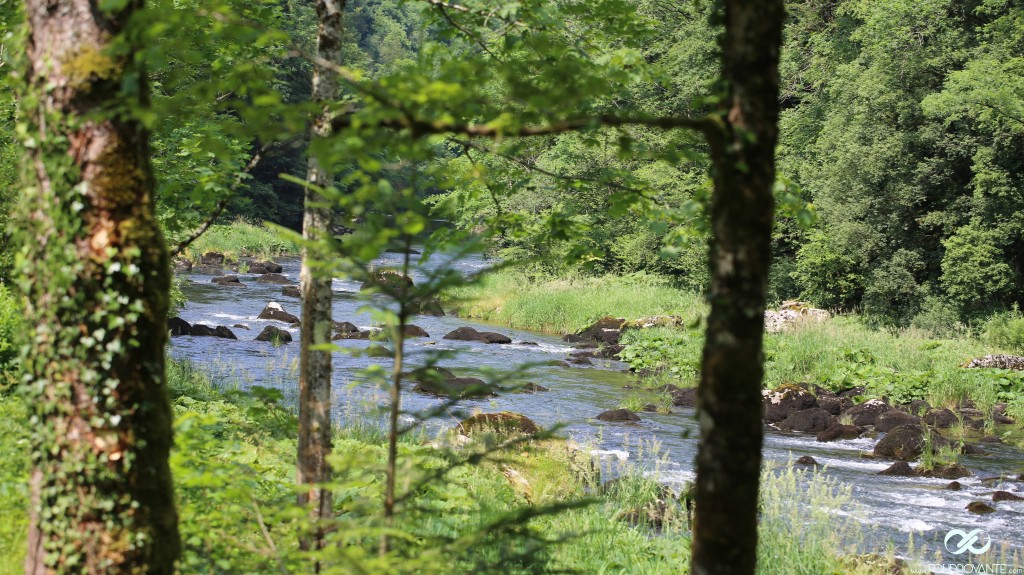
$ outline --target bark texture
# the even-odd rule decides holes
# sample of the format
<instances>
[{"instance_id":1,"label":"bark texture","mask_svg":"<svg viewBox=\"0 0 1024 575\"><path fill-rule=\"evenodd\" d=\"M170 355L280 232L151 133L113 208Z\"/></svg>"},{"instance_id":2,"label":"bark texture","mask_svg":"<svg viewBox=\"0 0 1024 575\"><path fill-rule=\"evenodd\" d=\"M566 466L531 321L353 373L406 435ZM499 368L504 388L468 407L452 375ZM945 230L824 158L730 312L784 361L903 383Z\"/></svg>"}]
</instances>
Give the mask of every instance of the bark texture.
<instances>
[{"instance_id":1,"label":"bark texture","mask_svg":"<svg viewBox=\"0 0 1024 575\"><path fill-rule=\"evenodd\" d=\"M756 565L758 493L762 442L763 319L771 254L771 236L774 214L775 149L777 137L779 80L778 65L784 15L783 0L725 0L725 32L722 41L722 78L729 93L722 110L722 128L709 131L714 173L711 255L712 278L711 301L697 402L701 432L697 463L696 508L691 569L694 575L753 575Z\"/></svg>"},{"instance_id":2,"label":"bark texture","mask_svg":"<svg viewBox=\"0 0 1024 575\"><path fill-rule=\"evenodd\" d=\"M309 505L311 516L316 526L312 534L301 541L303 549L322 548L324 544L324 520L331 517L332 499L330 490L323 487L330 479L331 473L326 459L331 447L331 352L313 349L314 346L330 344L332 332L332 279L330 273L317 272L315 260L318 255L308 247L304 250L301 274L301 287L303 302L301 338L298 458L298 483L310 486L299 494L299 505ZM323 106L323 110L314 120L310 128L311 148L308 161L307 181L316 187L325 188L331 185L330 166L323 164L314 149L315 140L330 135L330 116L327 106L337 98L338 76L328 68L316 66L313 73L312 98ZM338 0L316 0L316 9L318 16L318 55L329 62L340 63L342 43L342 15L345 2ZM315 190L306 188L303 230L304 239L312 241L323 239L330 234L332 208Z\"/></svg>"},{"instance_id":3,"label":"bark texture","mask_svg":"<svg viewBox=\"0 0 1024 575\"><path fill-rule=\"evenodd\" d=\"M165 387L165 348L170 268L167 250L155 217L147 130L132 118L131 111L146 104L145 75L122 44L115 56L107 51L140 3L136 0L110 14L90 0L25 0L30 33L27 48L27 90L21 99L29 130L25 144L27 173L22 215L22 286L26 294L31 343L23 362L34 407L32 502L26 573L171 574L180 544L167 454L172 444L170 407Z\"/></svg>"}]
</instances>

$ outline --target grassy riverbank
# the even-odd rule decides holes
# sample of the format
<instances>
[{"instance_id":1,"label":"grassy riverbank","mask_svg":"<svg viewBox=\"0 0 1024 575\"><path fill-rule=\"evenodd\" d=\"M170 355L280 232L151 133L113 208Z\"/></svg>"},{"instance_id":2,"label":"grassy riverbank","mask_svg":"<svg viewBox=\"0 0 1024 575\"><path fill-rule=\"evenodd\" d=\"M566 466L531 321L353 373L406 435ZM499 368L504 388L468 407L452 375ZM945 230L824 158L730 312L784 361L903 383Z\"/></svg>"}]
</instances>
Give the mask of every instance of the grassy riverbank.
<instances>
[{"instance_id":1,"label":"grassy riverbank","mask_svg":"<svg viewBox=\"0 0 1024 575\"><path fill-rule=\"evenodd\" d=\"M535 282L523 274L514 272L503 272L486 276L478 283L453 290L448 294L451 305L456 307L460 316L503 324L510 327L555 333L571 333L586 327L601 317L610 316L632 319L649 316L673 314L695 317L705 309L702 297L698 294L673 288L664 278L643 274L621 277L586 277Z\"/></svg>"},{"instance_id":2,"label":"grassy riverbank","mask_svg":"<svg viewBox=\"0 0 1024 575\"><path fill-rule=\"evenodd\" d=\"M840 317L819 324L808 323L782 333L766 335L766 388L788 383L806 383L837 389L865 385L868 397L888 397L897 403L923 398L934 405L952 405L969 398L987 413L994 403L1008 402L1010 416L1024 422L1024 373L995 370L970 370L959 367L968 360L993 353L1020 353L1024 322L1016 312L994 318L972 330L963 330L955 337L935 337L935 333L917 329L892 330L878 329L857 315ZM654 315L673 314L697 319L707 313L701 295L671 287L666 281L651 275L532 281L520 273L502 272L450 294L460 316L494 322L513 327L571 334L605 316L633 319ZM670 383L684 387L696 386L699 373L704 327L701 323L693 328L656 328L626 331L621 342L627 346L620 356L643 374L650 386Z\"/></svg>"},{"instance_id":3,"label":"grassy riverbank","mask_svg":"<svg viewBox=\"0 0 1024 575\"><path fill-rule=\"evenodd\" d=\"M354 425L337 430L335 443L336 507L342 522L325 561L339 565L360 562L371 572L467 573L488 571L481 567L501 565L503 572L529 574L563 572L634 574L684 574L689 554L688 524L683 503L669 499L663 511L655 501L663 494L652 479L629 473L611 489L594 491L593 477L570 472L580 466L563 441L532 441L504 451L501 461L454 467L447 477L424 484L404 505L394 530L416 544L398 544L395 557L382 560L375 558L376 537L367 536L380 530L381 463L385 454L383 436L367 425ZM304 514L294 506L294 415L278 404L279 393L265 389L252 395L218 388L202 373L183 363L170 363L169 374L176 419L176 449L172 458L184 549L180 572L268 573L305 571L309 567L296 545ZM765 472L765 489L771 500L764 508L760 574L852 572L840 555L851 551L842 545L858 540L856 521L831 512L837 508L852 509L848 492L820 477L788 468ZM27 524L28 408L20 397L0 395L0 517L0 575L21 573ZM399 453L408 470L437 470L452 463L459 455L436 447L440 438L421 435L404 439ZM646 518L637 526L629 518L648 517L652 508L661 528L654 532ZM818 506L811 523L800 518L808 502ZM521 518L516 527L487 532L509 518ZM457 448L463 455L486 447L479 441Z\"/></svg>"},{"instance_id":4,"label":"grassy riverbank","mask_svg":"<svg viewBox=\"0 0 1024 575\"><path fill-rule=\"evenodd\" d=\"M190 245L186 248L184 256L196 263L200 255L209 252L219 252L232 259L243 257L254 257L258 259L268 259L283 255L296 255L300 252L298 246L286 239L276 230L265 224L254 224L241 219L227 224L213 225Z\"/></svg>"}]
</instances>

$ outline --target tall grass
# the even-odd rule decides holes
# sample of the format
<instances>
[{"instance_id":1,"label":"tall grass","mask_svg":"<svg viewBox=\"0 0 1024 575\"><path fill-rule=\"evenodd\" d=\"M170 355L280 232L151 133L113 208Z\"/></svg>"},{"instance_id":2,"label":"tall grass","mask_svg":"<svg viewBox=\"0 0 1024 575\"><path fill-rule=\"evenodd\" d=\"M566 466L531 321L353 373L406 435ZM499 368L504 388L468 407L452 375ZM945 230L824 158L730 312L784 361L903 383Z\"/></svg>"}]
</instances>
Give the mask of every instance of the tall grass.
<instances>
[{"instance_id":1,"label":"tall grass","mask_svg":"<svg viewBox=\"0 0 1024 575\"><path fill-rule=\"evenodd\" d=\"M255 224L240 219L228 224L213 225L187 248L186 255L191 261L198 261L199 256L207 252L220 252L233 259L241 257L254 257L262 259L269 259L275 256L297 254L299 247L265 224Z\"/></svg>"},{"instance_id":2,"label":"tall grass","mask_svg":"<svg viewBox=\"0 0 1024 575\"><path fill-rule=\"evenodd\" d=\"M447 297L457 306L459 315L503 324L511 327L555 333L568 333L578 331L604 316L610 316L633 319L657 315L677 314L686 316L695 315L705 309L702 297L698 294L672 287L663 279L648 275L612 276L533 281L525 274L512 271L505 271L486 276L476 284L452 290Z\"/></svg>"}]
</instances>

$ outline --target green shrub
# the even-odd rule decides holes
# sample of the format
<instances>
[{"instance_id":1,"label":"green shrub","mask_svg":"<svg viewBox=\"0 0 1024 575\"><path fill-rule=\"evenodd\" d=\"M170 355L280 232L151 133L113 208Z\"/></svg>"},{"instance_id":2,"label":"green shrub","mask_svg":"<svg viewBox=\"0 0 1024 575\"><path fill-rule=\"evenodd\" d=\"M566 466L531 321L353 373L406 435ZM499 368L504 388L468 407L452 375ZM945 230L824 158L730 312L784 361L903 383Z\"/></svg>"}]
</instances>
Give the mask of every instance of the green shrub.
<instances>
[{"instance_id":1,"label":"green shrub","mask_svg":"<svg viewBox=\"0 0 1024 575\"><path fill-rule=\"evenodd\" d=\"M7 371L12 368L17 359L20 343L20 338L24 327L22 305L16 296L8 286L0 284L0 371Z\"/></svg>"},{"instance_id":2,"label":"green shrub","mask_svg":"<svg viewBox=\"0 0 1024 575\"><path fill-rule=\"evenodd\" d=\"M952 237L943 242L946 251L941 264L942 271L941 282L949 298L958 305L968 315L992 310L1006 305L1013 294L1016 274L1007 262L999 243L1001 239L995 230L982 230L973 225L961 227Z\"/></svg>"},{"instance_id":3,"label":"green shrub","mask_svg":"<svg viewBox=\"0 0 1024 575\"><path fill-rule=\"evenodd\" d=\"M994 315L984 323L983 332L985 340L992 345L1005 350L1024 354L1024 313L1015 308L1014 310Z\"/></svg>"},{"instance_id":4,"label":"green shrub","mask_svg":"<svg viewBox=\"0 0 1024 575\"><path fill-rule=\"evenodd\" d=\"M936 338L950 338L966 333L966 327L960 320L960 316L956 308L944 299L934 296L926 296L919 312L910 320L910 326Z\"/></svg>"}]
</instances>

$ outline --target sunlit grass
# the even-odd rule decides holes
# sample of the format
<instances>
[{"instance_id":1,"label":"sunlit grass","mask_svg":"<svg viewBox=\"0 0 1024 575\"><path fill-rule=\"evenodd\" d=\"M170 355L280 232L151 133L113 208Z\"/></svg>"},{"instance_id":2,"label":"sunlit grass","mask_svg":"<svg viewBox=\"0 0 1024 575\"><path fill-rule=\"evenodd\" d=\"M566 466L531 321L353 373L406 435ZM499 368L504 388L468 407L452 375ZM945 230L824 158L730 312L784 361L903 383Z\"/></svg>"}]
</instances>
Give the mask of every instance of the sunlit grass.
<instances>
[{"instance_id":1,"label":"sunlit grass","mask_svg":"<svg viewBox=\"0 0 1024 575\"><path fill-rule=\"evenodd\" d=\"M260 259L269 259L276 256L298 254L297 245L282 237L280 233L262 224L256 224L241 220L237 220L232 223L212 226L186 249L186 256L193 261L198 261L200 255L209 252L219 252L232 259L243 257L254 257Z\"/></svg>"},{"instance_id":2,"label":"sunlit grass","mask_svg":"<svg viewBox=\"0 0 1024 575\"><path fill-rule=\"evenodd\" d=\"M578 331L604 316L634 319L657 315L679 314L687 317L701 312L705 306L699 294L671 287L665 280L649 275L618 277L613 276L563 279L533 282L524 274L510 271L489 275L476 284L454 290L447 295L458 306L459 315L507 325L511 327L555 333L566 333Z\"/></svg>"}]
</instances>

